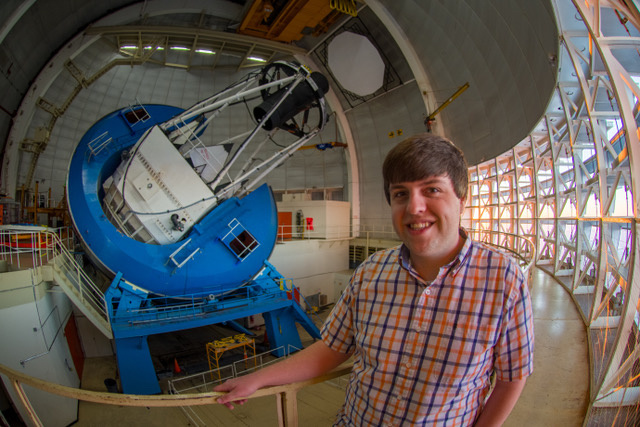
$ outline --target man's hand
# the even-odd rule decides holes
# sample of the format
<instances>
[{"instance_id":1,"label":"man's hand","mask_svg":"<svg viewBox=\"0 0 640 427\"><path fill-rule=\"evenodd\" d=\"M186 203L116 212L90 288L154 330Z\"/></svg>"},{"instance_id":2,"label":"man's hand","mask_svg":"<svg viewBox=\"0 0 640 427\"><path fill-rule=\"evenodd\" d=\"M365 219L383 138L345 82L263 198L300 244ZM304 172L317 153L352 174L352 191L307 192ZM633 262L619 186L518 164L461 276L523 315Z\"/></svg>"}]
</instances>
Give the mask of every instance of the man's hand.
<instances>
[{"instance_id":1,"label":"man's hand","mask_svg":"<svg viewBox=\"0 0 640 427\"><path fill-rule=\"evenodd\" d=\"M329 348L321 341L317 341L312 345L277 363L253 372L248 375L228 380L224 383L215 387L213 391L229 393L218 398L217 402L233 409L235 404L244 404L251 395L262 387L286 384L307 380L323 374L336 367L348 359L350 355L337 352Z\"/></svg>"},{"instance_id":2,"label":"man's hand","mask_svg":"<svg viewBox=\"0 0 640 427\"><path fill-rule=\"evenodd\" d=\"M246 398L252 395L259 387L252 379L250 375L248 376L240 377L231 379L215 387L213 390L217 392L227 392L227 394L216 399L217 402L224 405L230 409L234 409L234 405L242 405L247 402Z\"/></svg>"}]
</instances>

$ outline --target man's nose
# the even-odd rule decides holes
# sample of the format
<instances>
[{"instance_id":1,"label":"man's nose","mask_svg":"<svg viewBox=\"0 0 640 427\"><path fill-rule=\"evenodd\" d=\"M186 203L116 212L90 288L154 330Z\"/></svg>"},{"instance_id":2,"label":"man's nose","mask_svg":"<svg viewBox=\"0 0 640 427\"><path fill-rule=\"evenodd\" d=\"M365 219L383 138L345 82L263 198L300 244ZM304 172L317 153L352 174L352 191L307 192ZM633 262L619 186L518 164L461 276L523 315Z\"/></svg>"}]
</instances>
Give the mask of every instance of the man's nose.
<instances>
[{"instance_id":1,"label":"man's nose","mask_svg":"<svg viewBox=\"0 0 640 427\"><path fill-rule=\"evenodd\" d=\"M410 194L407 209L410 214L416 214L424 212L427 208L426 198L420 194Z\"/></svg>"}]
</instances>

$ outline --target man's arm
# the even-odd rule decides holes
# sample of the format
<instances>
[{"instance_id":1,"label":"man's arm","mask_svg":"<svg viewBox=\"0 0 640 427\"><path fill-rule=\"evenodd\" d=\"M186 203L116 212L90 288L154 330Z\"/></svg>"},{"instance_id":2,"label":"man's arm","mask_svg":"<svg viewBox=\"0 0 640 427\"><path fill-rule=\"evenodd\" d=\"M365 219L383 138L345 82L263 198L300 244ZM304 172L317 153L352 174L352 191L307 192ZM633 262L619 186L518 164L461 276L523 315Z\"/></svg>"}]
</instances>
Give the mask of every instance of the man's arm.
<instances>
[{"instance_id":1,"label":"man's arm","mask_svg":"<svg viewBox=\"0 0 640 427\"><path fill-rule=\"evenodd\" d=\"M348 359L351 355L335 351L327 346L320 340L290 357L282 361L247 375L232 379L214 388L214 391L229 393L218 398L217 402L233 409L233 403L243 404L249 396L259 389L267 386L282 385L302 381L316 377L336 367Z\"/></svg>"},{"instance_id":2,"label":"man's arm","mask_svg":"<svg viewBox=\"0 0 640 427\"><path fill-rule=\"evenodd\" d=\"M495 386L480 415L474 427L493 426L501 426L505 421L515 405L524 387L527 378L510 382L497 380Z\"/></svg>"}]
</instances>

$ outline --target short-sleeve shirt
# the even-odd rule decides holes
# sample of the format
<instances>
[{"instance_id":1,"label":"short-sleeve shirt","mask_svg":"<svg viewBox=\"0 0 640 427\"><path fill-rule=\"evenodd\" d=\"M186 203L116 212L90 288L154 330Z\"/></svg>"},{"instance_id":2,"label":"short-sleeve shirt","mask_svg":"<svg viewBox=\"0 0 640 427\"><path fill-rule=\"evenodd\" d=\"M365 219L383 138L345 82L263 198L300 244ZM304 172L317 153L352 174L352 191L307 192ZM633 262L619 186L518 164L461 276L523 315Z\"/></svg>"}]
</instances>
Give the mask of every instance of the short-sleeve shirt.
<instances>
[{"instance_id":1,"label":"short-sleeve shirt","mask_svg":"<svg viewBox=\"0 0 640 427\"><path fill-rule=\"evenodd\" d=\"M513 381L525 378L533 372L533 325L530 299L526 278L522 270L512 258L472 240L461 231L466 240L458 256L449 264L441 268L436 279L430 283L425 282L411 265L408 250L404 245L375 253L357 268L321 331L323 342L333 350L344 353L354 353L354 364L347 389L345 402L334 425L362 426L427 425L464 426L473 424L479 415L490 390L491 375L494 370L498 381Z\"/></svg>"}]
</instances>

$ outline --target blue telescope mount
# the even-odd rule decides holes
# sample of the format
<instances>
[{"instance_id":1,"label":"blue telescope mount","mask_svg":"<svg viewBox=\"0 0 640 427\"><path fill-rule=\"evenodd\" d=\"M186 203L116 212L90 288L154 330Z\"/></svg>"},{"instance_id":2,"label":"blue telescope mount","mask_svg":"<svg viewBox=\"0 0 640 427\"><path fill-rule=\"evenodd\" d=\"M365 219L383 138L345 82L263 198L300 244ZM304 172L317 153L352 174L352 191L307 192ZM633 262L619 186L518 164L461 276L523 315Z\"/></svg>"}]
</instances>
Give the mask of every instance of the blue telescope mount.
<instances>
[{"instance_id":1,"label":"blue telescope mount","mask_svg":"<svg viewBox=\"0 0 640 427\"><path fill-rule=\"evenodd\" d=\"M302 347L295 323L300 324L313 338L320 338L318 329L294 296L296 290L269 261L277 239L277 208L272 191L264 181L266 175L322 130L327 118L323 95L329 86L324 76L296 63L274 62L213 96L185 109L167 105L138 104L117 110L96 122L80 140L71 159L67 182L67 199L74 227L89 258L113 280L105 295L115 346L122 391L129 394L156 394L161 392L147 341L148 336L234 321L262 313L271 348ZM254 116L245 132L220 141L205 139L206 131L216 126L215 118L229 114L227 110L240 103L243 111L252 101ZM277 150L257 155L259 147L267 140L278 141Z\"/></svg>"}]
</instances>

